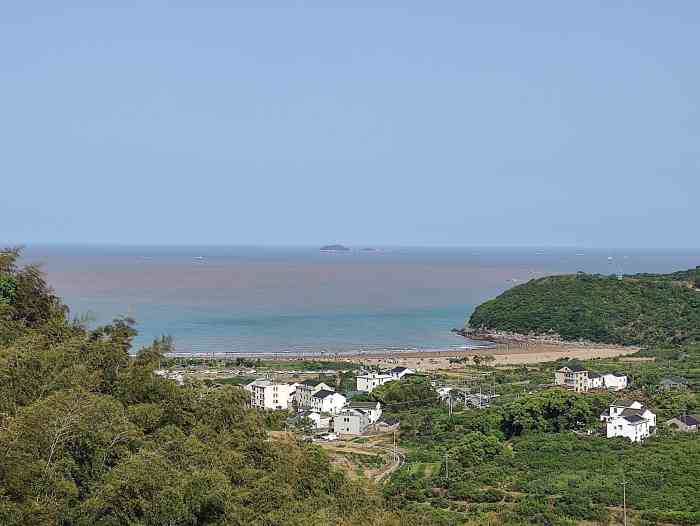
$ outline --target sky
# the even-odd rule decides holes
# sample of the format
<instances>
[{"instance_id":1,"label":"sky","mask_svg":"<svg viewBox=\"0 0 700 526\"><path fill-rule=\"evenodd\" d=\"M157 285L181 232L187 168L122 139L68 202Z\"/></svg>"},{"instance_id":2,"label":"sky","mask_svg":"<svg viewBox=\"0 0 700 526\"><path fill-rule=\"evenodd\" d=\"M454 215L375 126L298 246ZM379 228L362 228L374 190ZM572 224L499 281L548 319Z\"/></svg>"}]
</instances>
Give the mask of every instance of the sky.
<instances>
[{"instance_id":1,"label":"sky","mask_svg":"<svg viewBox=\"0 0 700 526\"><path fill-rule=\"evenodd\" d=\"M100 2L9 2L1 8L0 29L0 244L86 243L143 244L318 245L337 242L352 245L654 247L698 247L697 227L700 222L700 2L543 2L525 2L317 2L119 2L120 8Z\"/></svg>"}]
</instances>

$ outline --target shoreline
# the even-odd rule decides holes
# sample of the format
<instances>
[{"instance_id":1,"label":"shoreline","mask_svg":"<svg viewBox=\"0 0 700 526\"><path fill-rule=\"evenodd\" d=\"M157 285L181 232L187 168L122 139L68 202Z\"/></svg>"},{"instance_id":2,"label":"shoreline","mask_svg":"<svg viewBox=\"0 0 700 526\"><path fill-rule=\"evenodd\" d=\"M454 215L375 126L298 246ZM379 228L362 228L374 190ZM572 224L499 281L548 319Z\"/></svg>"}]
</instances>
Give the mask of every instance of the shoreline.
<instances>
[{"instance_id":1,"label":"shoreline","mask_svg":"<svg viewBox=\"0 0 700 526\"><path fill-rule=\"evenodd\" d=\"M311 358L317 359L346 358L351 358L365 356L376 356L394 354L400 354L404 355L415 354L441 353L445 354L464 353L473 353L496 348L497 343L482 341L473 345L453 347L412 349L408 348L397 348L369 349L365 350L357 349L341 351L307 350L261 351L228 352L224 351L203 352L185 351L175 351L164 354L166 357L173 358L229 359L242 358L269 358L295 360Z\"/></svg>"},{"instance_id":2,"label":"shoreline","mask_svg":"<svg viewBox=\"0 0 700 526\"><path fill-rule=\"evenodd\" d=\"M254 358L291 362L309 360L325 362L335 362L358 363L370 366L389 367L402 366L422 371L463 368L465 363L472 363L475 356L493 356L494 360L492 365L508 365L515 366L555 361L562 358L586 360L593 359L614 358L634 354L639 351L639 347L588 343L543 341L539 339L519 339L505 343L486 342L482 345L471 345L467 347L434 349L394 349L338 352L310 351L277 352L217 353L167 353L167 357L188 358L198 358L204 361L221 359ZM450 363L455 359L463 360L459 363Z\"/></svg>"}]
</instances>

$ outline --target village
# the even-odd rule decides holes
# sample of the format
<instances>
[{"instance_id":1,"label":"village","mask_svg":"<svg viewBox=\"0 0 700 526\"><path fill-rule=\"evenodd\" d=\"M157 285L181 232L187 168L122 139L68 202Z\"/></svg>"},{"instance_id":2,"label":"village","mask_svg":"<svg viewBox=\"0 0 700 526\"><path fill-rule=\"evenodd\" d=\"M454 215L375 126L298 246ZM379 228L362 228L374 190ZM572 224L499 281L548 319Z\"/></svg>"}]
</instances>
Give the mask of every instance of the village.
<instances>
[{"instance_id":1,"label":"village","mask_svg":"<svg viewBox=\"0 0 700 526\"><path fill-rule=\"evenodd\" d=\"M418 377L429 378L437 400L449 413L458 404L477 410L486 408L499 397L508 396L504 385L486 380L500 368L478 365L489 362L488 357L476 355L471 362L477 365L478 372L462 373L453 370L424 370L399 366L383 370L376 366L360 366L356 369L346 370L330 367L313 370L296 369L276 370L263 367L264 375L239 384L250 394L249 407L267 411L283 412L289 415L285 420L285 430L301 432L309 441L330 442L364 436L376 436L396 431L400 425L399 418L386 414L384 405L380 399L368 396L378 387L388 383ZM657 431L657 418L653 409L636 399L615 398L599 417L600 427L589 431L609 438L624 437L632 442L641 443ZM543 382L524 392L523 397L543 389L563 389L581 394L606 393L621 394L631 386L627 374L616 372L597 373L575 362L553 370L553 382ZM175 369L160 369L155 373L170 378L182 386L188 373L191 378L204 379L214 388L221 387L221 374L245 377L259 373L260 369L251 368L220 370L201 366L187 371ZM677 431L697 432L700 427L700 416L680 412L663 422L664 426ZM659 381L658 389L680 391L688 389L688 379L670 374ZM336 379L344 374L346 378L345 389L340 389ZM454 358L451 363L470 363L466 358ZM307 377L302 380L288 380L289 377Z\"/></svg>"}]
</instances>

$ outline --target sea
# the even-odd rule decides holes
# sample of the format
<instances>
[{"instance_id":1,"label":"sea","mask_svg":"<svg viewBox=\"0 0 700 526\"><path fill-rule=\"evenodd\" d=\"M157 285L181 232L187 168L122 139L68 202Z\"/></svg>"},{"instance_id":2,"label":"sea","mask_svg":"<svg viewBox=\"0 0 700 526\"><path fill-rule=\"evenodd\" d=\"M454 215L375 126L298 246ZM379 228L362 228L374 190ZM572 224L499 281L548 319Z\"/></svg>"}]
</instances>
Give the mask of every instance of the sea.
<instances>
[{"instance_id":1,"label":"sea","mask_svg":"<svg viewBox=\"0 0 700 526\"><path fill-rule=\"evenodd\" d=\"M449 331L463 326L476 305L514 286L544 275L582 271L606 274L671 271L700 266L700 249L673 250L545 248L445 248L353 247L347 252L325 252L314 247L175 246L25 246L22 261L40 264L54 289L71 309L72 315L95 327L121 315L137 319L136 349L163 335L172 336L177 353L335 353L371 351L461 349L474 344Z\"/></svg>"}]
</instances>

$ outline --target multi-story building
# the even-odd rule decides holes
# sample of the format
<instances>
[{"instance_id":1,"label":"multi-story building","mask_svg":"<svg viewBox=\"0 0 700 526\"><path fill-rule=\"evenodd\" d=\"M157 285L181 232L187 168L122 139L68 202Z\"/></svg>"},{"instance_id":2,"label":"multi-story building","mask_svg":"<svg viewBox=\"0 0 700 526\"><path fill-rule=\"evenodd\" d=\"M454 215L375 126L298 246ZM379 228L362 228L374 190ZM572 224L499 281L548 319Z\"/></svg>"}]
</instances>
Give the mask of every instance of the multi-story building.
<instances>
[{"instance_id":1,"label":"multi-story building","mask_svg":"<svg viewBox=\"0 0 700 526\"><path fill-rule=\"evenodd\" d=\"M351 409L349 408L344 410L339 414L333 418L333 431L338 434L348 434L359 435L365 432L370 423L368 415L363 410L357 409Z\"/></svg>"},{"instance_id":2,"label":"multi-story building","mask_svg":"<svg viewBox=\"0 0 700 526\"><path fill-rule=\"evenodd\" d=\"M382 415L382 408L380 402L355 402L351 401L347 408L351 409L362 410L367 414L370 425L378 421Z\"/></svg>"},{"instance_id":3,"label":"multi-story building","mask_svg":"<svg viewBox=\"0 0 700 526\"><path fill-rule=\"evenodd\" d=\"M389 374L383 374L375 372L356 376L356 382L357 390L370 393L375 388L388 382L396 380L396 378Z\"/></svg>"},{"instance_id":4,"label":"multi-story building","mask_svg":"<svg viewBox=\"0 0 700 526\"><path fill-rule=\"evenodd\" d=\"M588 389L601 389L604 387L604 383L602 375L589 371L588 376Z\"/></svg>"},{"instance_id":5,"label":"multi-story building","mask_svg":"<svg viewBox=\"0 0 700 526\"><path fill-rule=\"evenodd\" d=\"M306 380L296 385L294 397L294 402L298 408L309 409L314 409L313 395L322 390L329 391L334 391L334 388L319 380Z\"/></svg>"},{"instance_id":6,"label":"multi-story building","mask_svg":"<svg viewBox=\"0 0 700 526\"><path fill-rule=\"evenodd\" d=\"M587 392L589 389L589 385L588 370L582 367L574 365L562 367L555 372L555 384L579 392Z\"/></svg>"},{"instance_id":7,"label":"multi-story building","mask_svg":"<svg viewBox=\"0 0 700 526\"><path fill-rule=\"evenodd\" d=\"M313 394L311 398L310 409L323 413L329 413L336 414L340 412L345 405L347 401L346 397L343 395L334 391L326 390L320 390Z\"/></svg>"},{"instance_id":8,"label":"multi-story building","mask_svg":"<svg viewBox=\"0 0 700 526\"><path fill-rule=\"evenodd\" d=\"M641 442L649 436L656 428L656 415L642 404L641 402L628 400L615 400L607 411L600 415L600 420L606 423L606 434L607 438L622 436L634 442Z\"/></svg>"},{"instance_id":9,"label":"multi-story building","mask_svg":"<svg viewBox=\"0 0 700 526\"><path fill-rule=\"evenodd\" d=\"M251 406L266 409L288 409L289 394L292 387L286 383L276 383L269 380L258 380L246 386L247 389L250 385L251 397Z\"/></svg>"}]
</instances>

